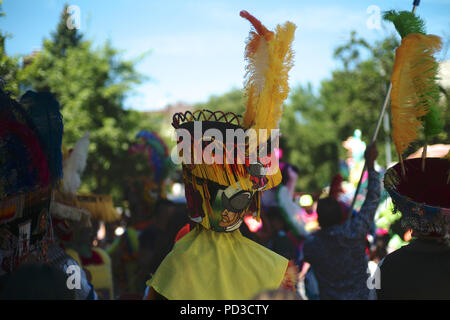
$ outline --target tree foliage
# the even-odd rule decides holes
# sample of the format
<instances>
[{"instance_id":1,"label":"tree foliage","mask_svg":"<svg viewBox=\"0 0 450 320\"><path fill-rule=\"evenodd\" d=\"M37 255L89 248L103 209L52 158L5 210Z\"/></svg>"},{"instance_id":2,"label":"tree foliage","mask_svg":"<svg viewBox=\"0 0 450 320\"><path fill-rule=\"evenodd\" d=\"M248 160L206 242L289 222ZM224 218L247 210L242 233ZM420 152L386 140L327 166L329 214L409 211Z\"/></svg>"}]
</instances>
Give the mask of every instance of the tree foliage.
<instances>
[{"instance_id":1,"label":"tree foliage","mask_svg":"<svg viewBox=\"0 0 450 320\"><path fill-rule=\"evenodd\" d=\"M297 187L303 191L313 192L329 184L333 175L339 172L339 161L347 157L347 152L341 143L354 134L355 129L362 130L362 139L369 145L373 135L381 108L387 93L394 61L395 50L399 44L399 39L392 35L372 44L360 37L353 30L349 41L335 49L334 57L341 65L332 72L330 78L322 81L316 94L310 84L298 85L292 89L288 100L285 105L280 126L281 132L280 146L283 150L283 156L281 160L297 165L300 171L300 176ZM242 115L245 110L243 93L236 88L220 96L213 96L205 103L195 105L196 109L232 111ZM380 165L386 167L386 143L391 145L391 150L395 150L390 140L390 131L385 132L383 125L378 134L377 143L380 155L377 160ZM446 125L443 132L429 143L448 143L449 123L449 101L443 98L441 109ZM422 137L409 149L410 154L423 145L424 141ZM397 158L392 152L391 157L395 162ZM390 115L389 107L386 112Z\"/></svg>"},{"instance_id":2,"label":"tree foliage","mask_svg":"<svg viewBox=\"0 0 450 320\"><path fill-rule=\"evenodd\" d=\"M17 97L19 91L18 82L16 81L17 75L19 68L19 62L17 57L11 57L6 54L5 45L6 39L10 37L10 34L5 33L0 30L0 78L1 82L0 84L5 91L10 92L12 96ZM4 1L0 0L0 18L6 16L2 9L2 2Z\"/></svg>"},{"instance_id":3,"label":"tree foliage","mask_svg":"<svg viewBox=\"0 0 450 320\"><path fill-rule=\"evenodd\" d=\"M228 92L227 92L222 95L214 95L210 96L206 102L194 104L193 109L196 110L200 110L207 109L213 111L233 112L242 116L245 110L245 103L244 94L242 90L237 88L233 88Z\"/></svg>"},{"instance_id":4,"label":"tree foliage","mask_svg":"<svg viewBox=\"0 0 450 320\"><path fill-rule=\"evenodd\" d=\"M63 144L70 148L86 131L90 132L91 140L87 166L83 176L82 191L104 194L112 194L116 204L124 200L125 177L135 169L137 158L128 156L128 150L137 132L144 129L157 130L156 125L136 111L128 110L124 107L125 99L135 85L141 83L146 78L135 70L136 61L123 60L120 52L107 42L98 48L94 48L92 42L86 39L75 29L69 30L66 26L67 14L66 5L56 30L49 39L44 40L42 50L25 57L23 66L18 75L18 80L23 92L29 89L37 91L49 91L53 93L61 105L64 122Z\"/></svg>"}]
</instances>

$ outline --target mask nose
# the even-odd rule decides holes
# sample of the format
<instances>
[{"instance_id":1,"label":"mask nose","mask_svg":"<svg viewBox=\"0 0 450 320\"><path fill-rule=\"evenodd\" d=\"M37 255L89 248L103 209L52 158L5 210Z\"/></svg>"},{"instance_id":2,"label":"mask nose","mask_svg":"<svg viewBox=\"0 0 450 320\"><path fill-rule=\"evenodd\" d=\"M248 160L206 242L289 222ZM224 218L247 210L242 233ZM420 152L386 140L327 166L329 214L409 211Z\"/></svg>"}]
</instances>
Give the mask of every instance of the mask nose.
<instances>
[{"instance_id":1,"label":"mask nose","mask_svg":"<svg viewBox=\"0 0 450 320\"><path fill-rule=\"evenodd\" d=\"M253 189L258 191L264 189L268 182L268 178L264 176L260 177L257 177L251 176L250 179L253 184Z\"/></svg>"}]
</instances>

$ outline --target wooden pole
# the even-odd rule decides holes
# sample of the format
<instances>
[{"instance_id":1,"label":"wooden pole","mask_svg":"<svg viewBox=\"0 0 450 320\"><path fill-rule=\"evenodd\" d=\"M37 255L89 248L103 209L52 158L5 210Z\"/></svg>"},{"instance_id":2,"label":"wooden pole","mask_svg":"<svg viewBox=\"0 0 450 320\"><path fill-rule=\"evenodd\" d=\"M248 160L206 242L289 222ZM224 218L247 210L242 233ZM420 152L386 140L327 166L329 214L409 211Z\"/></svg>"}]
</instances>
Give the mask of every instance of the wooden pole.
<instances>
[{"instance_id":1,"label":"wooden pole","mask_svg":"<svg viewBox=\"0 0 450 320\"><path fill-rule=\"evenodd\" d=\"M406 173L404 162L401 154L398 154L401 166L402 172L402 176L405 177Z\"/></svg>"},{"instance_id":2,"label":"wooden pole","mask_svg":"<svg viewBox=\"0 0 450 320\"><path fill-rule=\"evenodd\" d=\"M423 148L422 157L422 163L421 168L423 173L425 170L425 166L427 150L427 145L426 142Z\"/></svg>"},{"instance_id":3,"label":"wooden pole","mask_svg":"<svg viewBox=\"0 0 450 320\"><path fill-rule=\"evenodd\" d=\"M372 138L370 146L376 141L379 130L381 126L382 119L385 112L386 111L389 100L390 95L392 88L392 84L390 83L381 111L379 115L376 127L373 135ZM356 201L357 195L361 186L363 176L367 166L367 162L364 162L364 164L358 184L349 210L349 216L351 216L353 209L354 206Z\"/></svg>"}]
</instances>

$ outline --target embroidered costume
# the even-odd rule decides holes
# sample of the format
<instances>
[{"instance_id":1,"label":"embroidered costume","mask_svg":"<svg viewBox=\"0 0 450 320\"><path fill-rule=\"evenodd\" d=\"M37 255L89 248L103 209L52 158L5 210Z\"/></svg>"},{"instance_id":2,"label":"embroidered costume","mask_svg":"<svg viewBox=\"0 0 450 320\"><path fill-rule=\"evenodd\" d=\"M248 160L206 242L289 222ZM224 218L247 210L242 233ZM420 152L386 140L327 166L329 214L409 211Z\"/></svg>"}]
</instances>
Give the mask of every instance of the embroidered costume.
<instances>
[{"instance_id":1,"label":"embroidered costume","mask_svg":"<svg viewBox=\"0 0 450 320\"><path fill-rule=\"evenodd\" d=\"M450 186L448 178L450 170L449 159L427 158L425 145L422 159L402 159L402 154L419 135L422 129L426 142L432 136L443 130L443 120L438 109L439 97L439 89L436 79L438 65L433 54L439 50L442 42L438 36L425 34L424 22L412 13L391 11L386 14L385 18L393 22L402 39L401 46L397 49L392 80L392 107L394 124L393 139L400 159L400 163L388 169L385 175L384 184L392 199L395 211L402 213L401 223L404 228L412 231L412 242L388 255L379 264L380 285L377 289L378 299L450 299Z\"/></svg>"},{"instance_id":2,"label":"embroidered costume","mask_svg":"<svg viewBox=\"0 0 450 320\"><path fill-rule=\"evenodd\" d=\"M49 211L52 188L62 174L61 144L63 125L58 103L50 93L36 93L29 90L18 102L2 91L0 95L0 265L0 274L14 272L21 264L36 262L51 263L47 250L53 241L53 233Z\"/></svg>"},{"instance_id":3,"label":"embroidered costume","mask_svg":"<svg viewBox=\"0 0 450 320\"><path fill-rule=\"evenodd\" d=\"M245 216L250 215L259 220L261 198L264 191L274 187L281 182L281 174L273 150L276 137L271 130L277 129L282 110L282 105L288 94L288 72L292 65L292 51L290 46L294 35L295 25L289 22L277 27L275 32L270 31L246 11L242 11L241 16L249 20L255 28L251 33L246 47L247 75L245 84L246 112L243 117L230 112L204 110L174 114L172 126L177 129L179 154L183 159L183 173L189 217L198 224L193 230L177 241L173 249L166 257L147 284L151 289L146 298L152 298L156 293L168 299L250 299L263 291L279 288L283 281L288 265L287 259L242 236L239 230ZM227 133L242 131L254 128L255 136L240 140L237 136L225 140Z\"/></svg>"}]
</instances>

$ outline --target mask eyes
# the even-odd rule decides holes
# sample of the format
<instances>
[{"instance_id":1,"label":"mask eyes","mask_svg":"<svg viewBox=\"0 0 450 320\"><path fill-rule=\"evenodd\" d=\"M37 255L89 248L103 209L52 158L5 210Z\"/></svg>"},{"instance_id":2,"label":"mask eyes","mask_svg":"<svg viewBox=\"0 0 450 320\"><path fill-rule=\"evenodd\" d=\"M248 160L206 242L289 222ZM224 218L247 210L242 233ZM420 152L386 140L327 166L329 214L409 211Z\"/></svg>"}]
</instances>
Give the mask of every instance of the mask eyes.
<instances>
[{"instance_id":1,"label":"mask eyes","mask_svg":"<svg viewBox=\"0 0 450 320\"><path fill-rule=\"evenodd\" d=\"M264 174L264 166L260 163L256 163L254 164L250 164L248 170L251 176L258 177L258 178L263 176Z\"/></svg>"},{"instance_id":2,"label":"mask eyes","mask_svg":"<svg viewBox=\"0 0 450 320\"><path fill-rule=\"evenodd\" d=\"M265 167L259 162L257 163L248 165L248 171L250 175L250 180L253 184L253 189L258 191L264 189L264 188L268 182L268 180L265 176Z\"/></svg>"},{"instance_id":3,"label":"mask eyes","mask_svg":"<svg viewBox=\"0 0 450 320\"><path fill-rule=\"evenodd\" d=\"M234 195L230 198L229 198L224 194L226 193L222 193L222 205L228 210L234 212L241 212L248 208L251 202L253 195L253 193L248 191L240 191Z\"/></svg>"}]
</instances>

